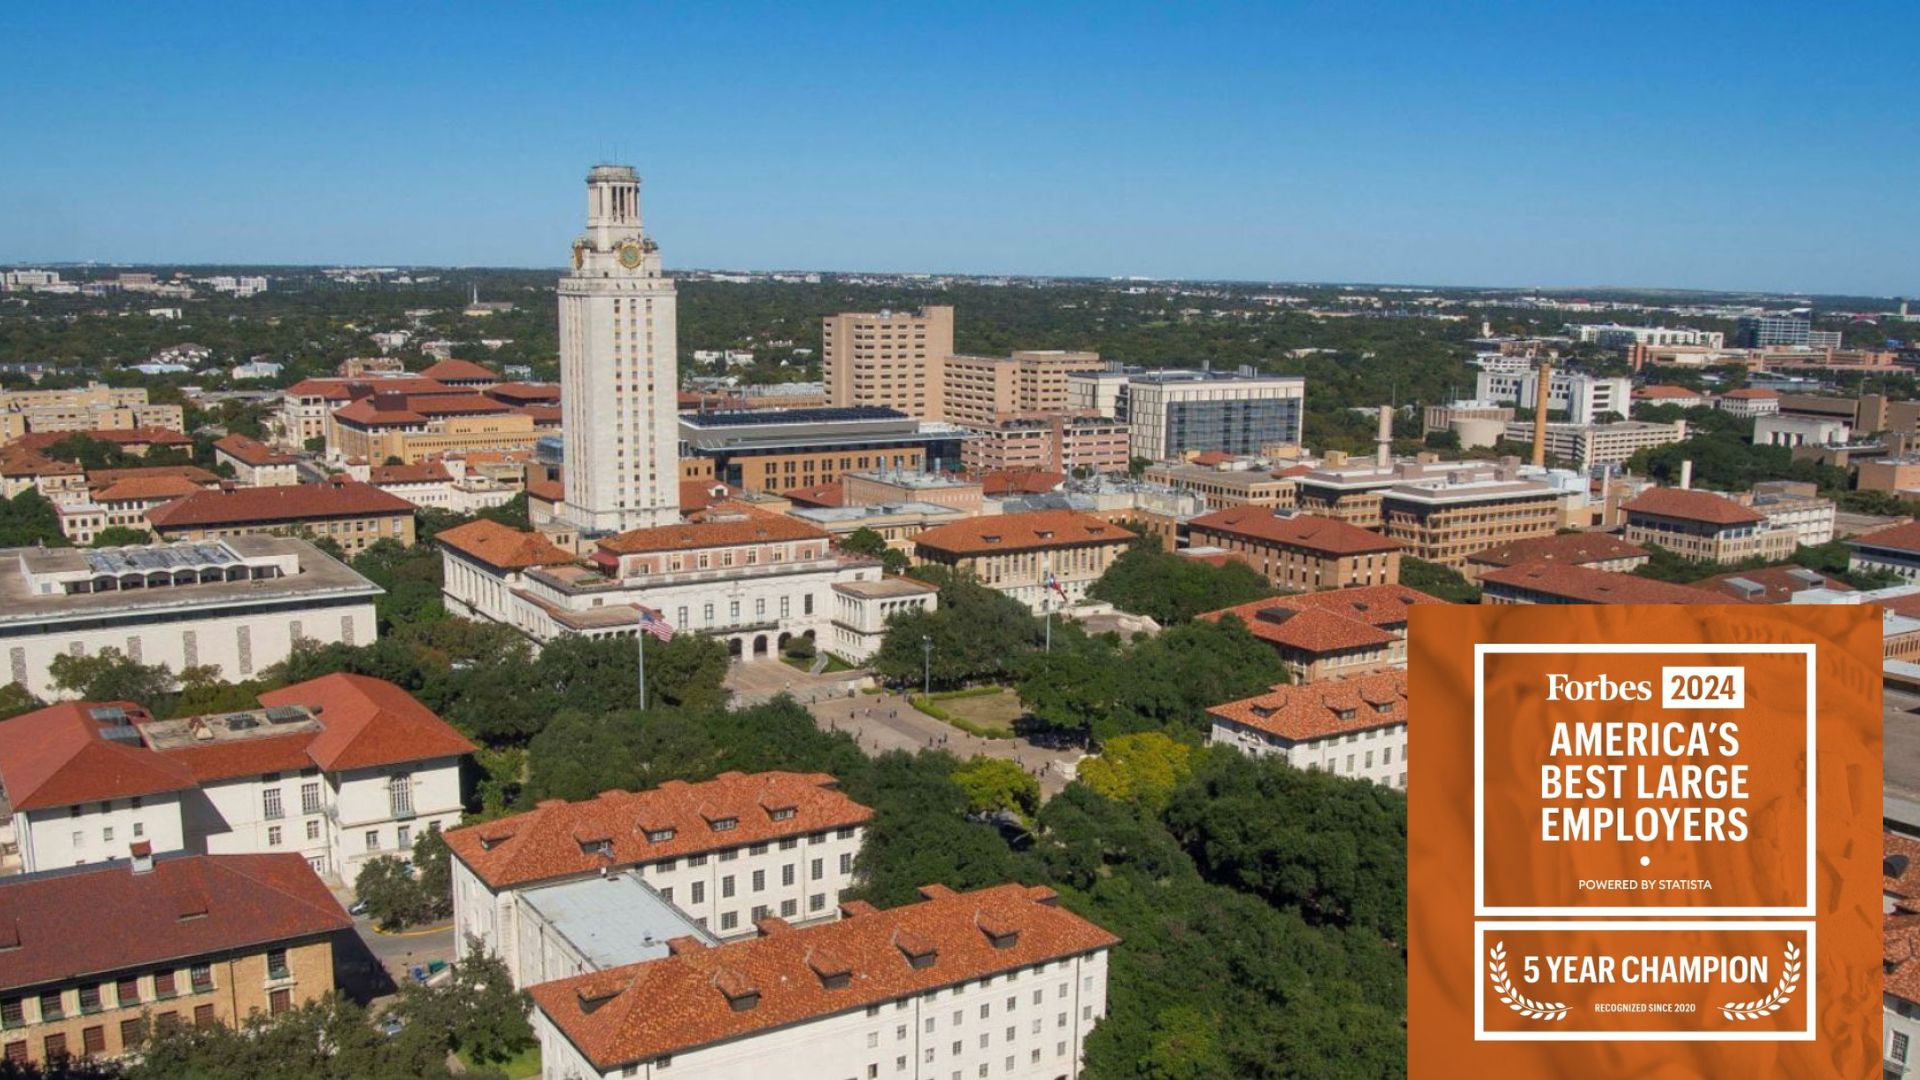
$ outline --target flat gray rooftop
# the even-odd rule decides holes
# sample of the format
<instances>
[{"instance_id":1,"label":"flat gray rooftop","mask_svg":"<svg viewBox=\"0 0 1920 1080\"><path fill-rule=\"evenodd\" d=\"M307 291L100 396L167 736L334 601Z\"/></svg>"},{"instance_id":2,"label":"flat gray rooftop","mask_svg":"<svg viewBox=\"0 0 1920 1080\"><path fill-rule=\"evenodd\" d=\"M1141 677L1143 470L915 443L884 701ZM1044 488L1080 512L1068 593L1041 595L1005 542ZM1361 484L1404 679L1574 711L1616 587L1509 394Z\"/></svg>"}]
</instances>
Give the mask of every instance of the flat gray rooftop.
<instances>
[{"instance_id":1,"label":"flat gray rooftop","mask_svg":"<svg viewBox=\"0 0 1920 1080\"><path fill-rule=\"evenodd\" d=\"M719 940L667 902L629 870L603 878L595 877L524 890L518 901L530 907L594 967L600 970L668 956L667 942L675 937L692 936L711 948Z\"/></svg>"},{"instance_id":2,"label":"flat gray rooftop","mask_svg":"<svg viewBox=\"0 0 1920 1080\"><path fill-rule=\"evenodd\" d=\"M232 566L236 561L194 562L194 557L161 553L225 547L243 559L296 553L300 573L275 578L212 582L78 594L34 592L27 574L73 573L108 574L115 571L95 562L104 552L80 549L0 548L0 632L21 633L46 624L155 615L164 612L305 600L318 601L379 595L383 590L345 564L326 555L305 540L264 534L230 537L219 541L129 549L106 549L115 562L124 560L129 564L122 572L165 572L199 565Z\"/></svg>"}]
</instances>

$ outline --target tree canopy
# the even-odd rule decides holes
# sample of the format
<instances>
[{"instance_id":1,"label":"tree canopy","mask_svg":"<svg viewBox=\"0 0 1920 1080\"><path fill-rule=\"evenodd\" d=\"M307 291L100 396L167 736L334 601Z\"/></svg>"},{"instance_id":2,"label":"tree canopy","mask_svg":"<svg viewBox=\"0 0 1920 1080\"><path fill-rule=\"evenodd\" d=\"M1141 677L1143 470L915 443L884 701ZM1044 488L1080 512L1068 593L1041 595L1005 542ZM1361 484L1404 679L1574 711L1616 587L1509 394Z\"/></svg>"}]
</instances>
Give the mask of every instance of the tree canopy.
<instances>
[{"instance_id":1,"label":"tree canopy","mask_svg":"<svg viewBox=\"0 0 1920 1080\"><path fill-rule=\"evenodd\" d=\"M1088 590L1088 598L1110 602L1123 611L1151 617L1164 625L1188 621L1197 615L1272 596L1276 592L1261 574L1235 559L1218 566L1165 552L1153 538L1141 537L1122 553Z\"/></svg>"}]
</instances>

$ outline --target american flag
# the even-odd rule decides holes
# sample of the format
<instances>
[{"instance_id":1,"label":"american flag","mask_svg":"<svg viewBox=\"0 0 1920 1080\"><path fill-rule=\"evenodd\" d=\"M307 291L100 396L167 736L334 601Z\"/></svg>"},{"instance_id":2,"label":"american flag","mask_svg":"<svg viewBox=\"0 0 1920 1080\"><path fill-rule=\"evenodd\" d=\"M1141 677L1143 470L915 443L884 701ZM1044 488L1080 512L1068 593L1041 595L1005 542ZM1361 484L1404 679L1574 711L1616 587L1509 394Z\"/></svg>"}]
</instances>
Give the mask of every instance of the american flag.
<instances>
[{"instance_id":1,"label":"american flag","mask_svg":"<svg viewBox=\"0 0 1920 1080\"><path fill-rule=\"evenodd\" d=\"M640 608L639 627L642 632L653 636L662 641L670 641L674 635L674 628L656 613L646 608Z\"/></svg>"}]
</instances>

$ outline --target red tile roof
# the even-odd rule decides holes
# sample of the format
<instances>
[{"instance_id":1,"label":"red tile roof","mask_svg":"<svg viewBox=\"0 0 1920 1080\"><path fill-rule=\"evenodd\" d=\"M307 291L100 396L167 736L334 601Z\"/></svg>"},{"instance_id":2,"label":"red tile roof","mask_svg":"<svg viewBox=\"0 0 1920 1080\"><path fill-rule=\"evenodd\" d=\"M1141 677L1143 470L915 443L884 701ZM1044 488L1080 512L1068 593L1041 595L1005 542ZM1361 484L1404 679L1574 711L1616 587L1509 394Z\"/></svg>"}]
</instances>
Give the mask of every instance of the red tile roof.
<instances>
[{"instance_id":1,"label":"red tile roof","mask_svg":"<svg viewBox=\"0 0 1920 1080\"><path fill-rule=\"evenodd\" d=\"M1487 571L1480 576L1481 585L1542 594L1572 602L1602 604L1677 604L1692 605L1729 603L1729 597L1706 589L1670 583L1634 575L1565 564L1529 563Z\"/></svg>"},{"instance_id":2,"label":"red tile roof","mask_svg":"<svg viewBox=\"0 0 1920 1080\"><path fill-rule=\"evenodd\" d=\"M104 429L80 431L35 432L23 435L6 444L8 448L42 452L67 439L79 437L123 447L144 445L155 446L191 446L192 438L180 432L156 427L137 427L128 429Z\"/></svg>"},{"instance_id":3,"label":"red tile roof","mask_svg":"<svg viewBox=\"0 0 1920 1080\"><path fill-rule=\"evenodd\" d=\"M530 498L539 499L556 504L564 501L564 483L556 479L530 478L526 483L526 490Z\"/></svg>"},{"instance_id":4,"label":"red tile roof","mask_svg":"<svg viewBox=\"0 0 1920 1080\"><path fill-rule=\"evenodd\" d=\"M135 719L148 718L142 707L128 702L102 703L64 702L16 717L0 725L0 781L15 812L75 805L85 802L185 790L195 786L195 779L185 767L137 744L105 739L99 734L107 725L91 717L90 710L118 707Z\"/></svg>"},{"instance_id":5,"label":"red tile roof","mask_svg":"<svg viewBox=\"0 0 1920 1080\"><path fill-rule=\"evenodd\" d=\"M1237 460L1235 455L1222 451L1210 451L1197 454L1192 460L1193 464L1210 467L1228 463Z\"/></svg>"},{"instance_id":6,"label":"red tile roof","mask_svg":"<svg viewBox=\"0 0 1920 1080\"><path fill-rule=\"evenodd\" d=\"M828 508L844 506L844 497L842 485L837 482L810 487L790 490L780 493L796 505L805 507Z\"/></svg>"},{"instance_id":7,"label":"red tile roof","mask_svg":"<svg viewBox=\"0 0 1920 1080\"><path fill-rule=\"evenodd\" d=\"M1883 895L1894 900L1894 911L1884 916L1883 941L1884 992L1909 1003L1920 1003L1920 917L1913 913L1920 908L1920 842L1888 831L1884 836Z\"/></svg>"},{"instance_id":8,"label":"red tile roof","mask_svg":"<svg viewBox=\"0 0 1920 1080\"><path fill-rule=\"evenodd\" d=\"M1311 653L1321 653L1386 644L1402 636L1410 606L1445 602L1413 588L1399 585L1370 585L1264 599L1198 616L1213 622L1230 614L1240 619L1254 636L1281 647Z\"/></svg>"},{"instance_id":9,"label":"red tile roof","mask_svg":"<svg viewBox=\"0 0 1920 1080\"><path fill-rule=\"evenodd\" d=\"M705 510L717 503L726 501L739 493L739 489L711 480L680 480L679 485L679 505L682 513L693 513Z\"/></svg>"},{"instance_id":10,"label":"red tile roof","mask_svg":"<svg viewBox=\"0 0 1920 1080\"><path fill-rule=\"evenodd\" d=\"M557 426L562 422L563 410L558 404L533 404L513 407L513 411L531 418L537 426Z\"/></svg>"},{"instance_id":11,"label":"red tile roof","mask_svg":"<svg viewBox=\"0 0 1920 1080\"><path fill-rule=\"evenodd\" d=\"M972 518L933 527L914 536L916 551L923 556L930 552L958 557L984 555L1013 551L1039 551L1079 545L1129 544L1137 535L1123 527L1075 510L1044 510Z\"/></svg>"},{"instance_id":12,"label":"red tile roof","mask_svg":"<svg viewBox=\"0 0 1920 1080\"><path fill-rule=\"evenodd\" d=\"M1884 843L1883 879L1883 894L1899 899L1920 901L1920 840L1887 831L1883 836ZM1884 871L1897 868L1901 872L1888 876ZM1894 862L1895 858L1904 859L1904 866Z\"/></svg>"},{"instance_id":13,"label":"red tile roof","mask_svg":"<svg viewBox=\"0 0 1920 1080\"><path fill-rule=\"evenodd\" d=\"M983 494L989 496L1017 494L1041 494L1055 490L1067 479L1064 473L1030 469L989 470L976 478L982 485Z\"/></svg>"},{"instance_id":14,"label":"red tile roof","mask_svg":"<svg viewBox=\"0 0 1920 1080\"><path fill-rule=\"evenodd\" d=\"M1855 537L1847 542L1852 546L1869 547L1920 553L1920 522L1913 522Z\"/></svg>"},{"instance_id":15,"label":"red tile roof","mask_svg":"<svg viewBox=\"0 0 1920 1080\"><path fill-rule=\"evenodd\" d=\"M149 510L148 519L155 527L164 529L261 523L270 524L294 523L315 519L413 514L415 508L408 502L368 484L352 481L330 481L321 483L262 487L240 487L200 491Z\"/></svg>"},{"instance_id":16,"label":"red tile roof","mask_svg":"<svg viewBox=\"0 0 1920 1080\"><path fill-rule=\"evenodd\" d=\"M316 711L323 730L313 737L306 750L314 763L328 772L459 756L473 752L474 745L400 687L382 680L355 674L332 674L259 695L262 706L302 706Z\"/></svg>"},{"instance_id":17,"label":"red tile roof","mask_svg":"<svg viewBox=\"0 0 1920 1080\"><path fill-rule=\"evenodd\" d=\"M452 478L441 461L425 461L412 464L372 466L369 470L369 482L375 486L383 487L389 485L449 482Z\"/></svg>"},{"instance_id":18,"label":"red tile roof","mask_svg":"<svg viewBox=\"0 0 1920 1080\"><path fill-rule=\"evenodd\" d=\"M1306 475L1315 471L1314 467L1306 464L1296 464L1273 472L1272 476L1276 478L1291 478Z\"/></svg>"},{"instance_id":19,"label":"red tile roof","mask_svg":"<svg viewBox=\"0 0 1920 1080\"><path fill-rule=\"evenodd\" d=\"M299 460L297 456L278 451L264 443L244 435L231 434L213 443L216 449L252 467L293 464Z\"/></svg>"},{"instance_id":20,"label":"red tile roof","mask_svg":"<svg viewBox=\"0 0 1920 1080\"><path fill-rule=\"evenodd\" d=\"M1780 396L1776 391L1764 389L1750 388L1735 389L1719 395L1723 398L1739 400L1762 400L1775 399Z\"/></svg>"},{"instance_id":21,"label":"red tile roof","mask_svg":"<svg viewBox=\"0 0 1920 1080\"><path fill-rule=\"evenodd\" d=\"M577 556L559 547L537 532L522 531L487 519L480 519L437 533L435 542L498 569L517 570L536 566L557 565L579 561Z\"/></svg>"},{"instance_id":22,"label":"red tile roof","mask_svg":"<svg viewBox=\"0 0 1920 1080\"><path fill-rule=\"evenodd\" d=\"M102 489L124 480L165 476L185 478L202 487L218 486L221 478L206 469L190 465L162 465L130 468L92 470L87 473L87 483L90 488Z\"/></svg>"},{"instance_id":23,"label":"red tile roof","mask_svg":"<svg viewBox=\"0 0 1920 1080\"><path fill-rule=\"evenodd\" d=\"M775 919L760 923L763 936L539 985L530 990L536 1004L597 1069L607 1070L918 995L929 990L1111 948L1119 938L1059 906L1052 889L1008 884L959 894L939 885L922 888L923 902L880 911L849 903L839 921L794 929Z\"/></svg>"},{"instance_id":24,"label":"red tile roof","mask_svg":"<svg viewBox=\"0 0 1920 1080\"><path fill-rule=\"evenodd\" d=\"M1489 566L1508 566L1531 562L1548 562L1582 565L1632 558L1646 558L1651 555L1645 548L1627 542L1611 534L1588 532L1576 532L1507 542L1473 553L1466 558L1468 562Z\"/></svg>"},{"instance_id":25,"label":"red tile roof","mask_svg":"<svg viewBox=\"0 0 1920 1080\"><path fill-rule=\"evenodd\" d=\"M755 543L827 539L829 534L814 526L783 515L748 510L732 520L716 520L632 530L598 541L600 551L614 555L733 546ZM736 505L722 503L708 509L726 507L731 511Z\"/></svg>"},{"instance_id":26,"label":"red tile roof","mask_svg":"<svg viewBox=\"0 0 1920 1080\"><path fill-rule=\"evenodd\" d=\"M491 370L471 361L455 358L436 362L419 373L422 377L443 382L470 381L498 381L499 376Z\"/></svg>"},{"instance_id":27,"label":"red tile roof","mask_svg":"<svg viewBox=\"0 0 1920 1080\"><path fill-rule=\"evenodd\" d=\"M132 502L174 499L203 490L204 486L185 477L164 476L134 477L121 480L94 493L93 498L96 503Z\"/></svg>"},{"instance_id":28,"label":"red tile roof","mask_svg":"<svg viewBox=\"0 0 1920 1080\"><path fill-rule=\"evenodd\" d=\"M176 749L156 750L145 744L108 740L100 734L105 725L91 717L90 710L111 707L123 708L136 728L153 719L145 710L130 703L63 703L17 717L0 726L0 781L15 809L37 809L188 789L204 783L236 776L318 767L330 771L439 759L472 752L472 744L399 687L364 675L333 674L259 695L261 706L293 705L315 710L319 729L229 742L200 743Z\"/></svg>"},{"instance_id":29,"label":"red tile roof","mask_svg":"<svg viewBox=\"0 0 1920 1080\"><path fill-rule=\"evenodd\" d=\"M1396 551L1404 547L1399 542L1343 521L1304 514L1280 515L1266 507L1238 506L1203 514L1189 521L1189 529L1278 544L1329 556L1342 556Z\"/></svg>"},{"instance_id":30,"label":"red tile roof","mask_svg":"<svg viewBox=\"0 0 1920 1080\"><path fill-rule=\"evenodd\" d=\"M48 458L36 451L10 445L0 448L0 476L17 477L30 477L72 475L83 472L81 465Z\"/></svg>"},{"instance_id":31,"label":"red tile roof","mask_svg":"<svg viewBox=\"0 0 1920 1080\"><path fill-rule=\"evenodd\" d=\"M408 409L427 417L463 415L502 415L517 411L527 412L540 407L518 408L480 393L470 392L462 394L410 396L406 399Z\"/></svg>"},{"instance_id":32,"label":"red tile roof","mask_svg":"<svg viewBox=\"0 0 1920 1080\"><path fill-rule=\"evenodd\" d=\"M279 945L350 929L352 921L302 856L294 853L191 855L156 858L149 872L134 873L127 862L118 860L93 867L0 879L0 922L19 945L0 951L0 987L9 991L151 967L182 967L192 960Z\"/></svg>"},{"instance_id":33,"label":"red tile roof","mask_svg":"<svg viewBox=\"0 0 1920 1080\"><path fill-rule=\"evenodd\" d=\"M335 419L362 426L389 424L400 425L425 423L425 416L407 407L408 398L362 397L334 411Z\"/></svg>"},{"instance_id":34,"label":"red tile roof","mask_svg":"<svg viewBox=\"0 0 1920 1080\"><path fill-rule=\"evenodd\" d=\"M561 397L560 384L545 383L507 382L498 384L484 391L486 395L507 403L517 405L540 403L558 404Z\"/></svg>"},{"instance_id":35,"label":"red tile roof","mask_svg":"<svg viewBox=\"0 0 1920 1080\"><path fill-rule=\"evenodd\" d=\"M1749 524L1766 520L1763 515L1725 496L1702 490L1654 487L1646 489L1621 507L1631 516L1636 514L1719 525Z\"/></svg>"},{"instance_id":36,"label":"red tile roof","mask_svg":"<svg viewBox=\"0 0 1920 1080\"><path fill-rule=\"evenodd\" d=\"M1403 669L1299 685L1277 685L1268 693L1208 708L1211 715L1296 743L1408 723L1407 676Z\"/></svg>"},{"instance_id":37,"label":"red tile roof","mask_svg":"<svg viewBox=\"0 0 1920 1080\"><path fill-rule=\"evenodd\" d=\"M343 401L376 393L415 395L465 393L471 392L469 388L451 387L435 379L418 376L396 376L371 378L309 378L295 384L284 393L291 397L319 397L331 401Z\"/></svg>"},{"instance_id":38,"label":"red tile roof","mask_svg":"<svg viewBox=\"0 0 1920 1080\"><path fill-rule=\"evenodd\" d=\"M595 872L605 866L626 866L732 848L831 829L864 825L873 812L840 792L832 775L776 771L751 774L728 772L698 784L675 780L643 792L610 791L580 802L549 801L526 813L449 831L445 837L454 854L493 890ZM611 841L611 856L592 855L581 847L582 830ZM711 823L727 819L735 821L733 828L715 832ZM672 832L669 839L650 841L648 833Z\"/></svg>"}]
</instances>

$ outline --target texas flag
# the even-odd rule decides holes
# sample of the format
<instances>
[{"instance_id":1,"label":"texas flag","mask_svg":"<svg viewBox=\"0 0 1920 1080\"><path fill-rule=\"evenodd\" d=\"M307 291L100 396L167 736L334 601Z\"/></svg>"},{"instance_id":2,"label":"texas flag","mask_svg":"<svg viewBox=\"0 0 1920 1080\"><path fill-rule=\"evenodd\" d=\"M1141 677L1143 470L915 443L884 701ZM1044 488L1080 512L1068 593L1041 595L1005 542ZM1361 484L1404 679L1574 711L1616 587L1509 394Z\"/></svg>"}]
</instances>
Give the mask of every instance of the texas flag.
<instances>
[{"instance_id":1,"label":"texas flag","mask_svg":"<svg viewBox=\"0 0 1920 1080\"><path fill-rule=\"evenodd\" d=\"M1068 598L1066 591L1053 573L1050 570L1046 575L1044 582L1044 587L1058 594L1063 601Z\"/></svg>"}]
</instances>

